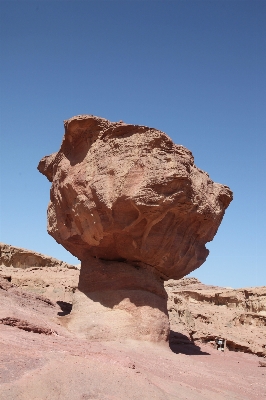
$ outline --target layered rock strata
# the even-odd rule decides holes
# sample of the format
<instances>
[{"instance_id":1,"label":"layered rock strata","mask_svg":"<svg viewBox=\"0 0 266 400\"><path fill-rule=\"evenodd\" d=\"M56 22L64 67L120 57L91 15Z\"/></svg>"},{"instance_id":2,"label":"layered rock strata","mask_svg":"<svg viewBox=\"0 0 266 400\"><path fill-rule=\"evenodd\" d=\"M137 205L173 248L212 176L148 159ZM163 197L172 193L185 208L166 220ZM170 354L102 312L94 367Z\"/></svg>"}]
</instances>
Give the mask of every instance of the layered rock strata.
<instances>
[{"instance_id":1,"label":"layered rock strata","mask_svg":"<svg viewBox=\"0 0 266 400\"><path fill-rule=\"evenodd\" d=\"M29 250L2 243L0 243L0 275L8 281L26 291L40 295L44 295L53 301L63 301L68 303L73 301L73 294L78 283L79 270L78 266L71 265L49 256Z\"/></svg>"},{"instance_id":2,"label":"layered rock strata","mask_svg":"<svg viewBox=\"0 0 266 400\"><path fill-rule=\"evenodd\" d=\"M118 337L162 341L167 340L169 328L166 307L167 296L163 287L163 281L170 278L179 279L201 265L209 254L205 244L214 238L225 211L232 199L232 193L228 187L213 182L206 173L196 167L191 152L182 146L174 144L166 134L158 130L144 126L128 125L122 122L113 123L105 119L89 115L74 117L65 122L65 135L59 152L43 158L37 168L52 182L50 203L48 209L48 232L69 251L81 260L81 273L69 325L87 338L100 339L101 335L95 325L100 326L105 336L114 339ZM95 310L95 317L92 321L87 310Z\"/></svg>"},{"instance_id":3,"label":"layered rock strata","mask_svg":"<svg viewBox=\"0 0 266 400\"><path fill-rule=\"evenodd\" d=\"M229 350L246 352L255 354L266 357L266 287L257 287L237 289L217 287L203 284L194 278L185 278L178 281L169 280L165 285L166 290L168 294L168 307L171 330L170 343L175 347L191 341L199 341L215 345L215 339L219 337L226 339L227 347Z\"/></svg>"},{"instance_id":4,"label":"layered rock strata","mask_svg":"<svg viewBox=\"0 0 266 400\"><path fill-rule=\"evenodd\" d=\"M7 267L19 268L23 269L31 267L34 268L47 267L49 268L54 267L58 267L72 269L76 269L77 267L66 263L62 261L49 256L44 255L40 253L6 244L4 243L0 243L0 266L3 265Z\"/></svg>"}]
</instances>

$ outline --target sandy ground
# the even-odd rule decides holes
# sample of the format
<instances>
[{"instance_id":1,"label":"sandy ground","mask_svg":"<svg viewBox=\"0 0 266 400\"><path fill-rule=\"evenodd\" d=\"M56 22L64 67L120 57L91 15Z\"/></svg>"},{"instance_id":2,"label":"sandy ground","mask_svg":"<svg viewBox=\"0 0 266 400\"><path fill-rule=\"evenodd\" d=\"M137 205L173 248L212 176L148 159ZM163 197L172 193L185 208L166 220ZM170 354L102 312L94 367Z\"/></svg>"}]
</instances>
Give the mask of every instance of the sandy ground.
<instances>
[{"instance_id":1,"label":"sandy ground","mask_svg":"<svg viewBox=\"0 0 266 400\"><path fill-rule=\"evenodd\" d=\"M186 399L196 400L207 399L249 400L266 398L266 367L261 367L258 361L266 361L262 358L251 354L228 351L220 353L209 344L193 343L186 337L186 344L176 344L169 348L168 344L134 341L123 341L91 342L76 337L64 327L65 317L69 312L64 302L53 303L37 295L27 293L3 279L0 283L0 400L9 400L142 400L161 399L159 400Z\"/></svg>"},{"instance_id":2,"label":"sandy ground","mask_svg":"<svg viewBox=\"0 0 266 400\"><path fill-rule=\"evenodd\" d=\"M18 400L57 400L90 399L100 400L149 399L245 399L249 400L266 398L266 368L260 367L258 357L250 354L231 352L220 353L209 345L179 345L172 349L156 344L137 342L96 342L90 343L79 339L57 335L45 335L22 330L0 324L0 400Z\"/></svg>"}]
</instances>

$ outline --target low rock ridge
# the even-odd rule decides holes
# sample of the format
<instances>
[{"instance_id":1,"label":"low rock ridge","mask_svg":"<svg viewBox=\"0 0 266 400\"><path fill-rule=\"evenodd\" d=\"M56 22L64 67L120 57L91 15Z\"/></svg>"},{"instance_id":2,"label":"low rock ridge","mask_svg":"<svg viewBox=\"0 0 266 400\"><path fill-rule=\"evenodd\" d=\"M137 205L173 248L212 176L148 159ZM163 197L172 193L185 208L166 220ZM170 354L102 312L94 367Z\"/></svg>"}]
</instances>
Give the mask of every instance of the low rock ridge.
<instances>
[{"instance_id":1,"label":"low rock ridge","mask_svg":"<svg viewBox=\"0 0 266 400\"><path fill-rule=\"evenodd\" d=\"M71 269L77 269L78 267L69 264L52 257L44 255L43 254L22 248L16 247L8 244L0 243L0 265L3 265L7 267L21 268L22 269L32 267L61 267Z\"/></svg>"},{"instance_id":2,"label":"low rock ridge","mask_svg":"<svg viewBox=\"0 0 266 400\"><path fill-rule=\"evenodd\" d=\"M0 276L4 277L7 281L27 291L48 297L53 301L63 301L72 303L73 299L73 293L78 284L79 274L79 266L74 266L54 258L29 250L2 243L0 243Z\"/></svg>"},{"instance_id":3,"label":"low rock ridge","mask_svg":"<svg viewBox=\"0 0 266 400\"><path fill-rule=\"evenodd\" d=\"M248 352L256 354L260 356L266 356L266 286L239 289L225 288L205 285L194 278L185 278L178 281L169 281L164 285L168 294L168 309L171 329L183 335L187 335L193 340L199 340L203 342L210 342L215 346L215 339L219 337L226 339L227 343L227 348L231 350ZM171 342L178 344L182 339L176 334L171 337Z\"/></svg>"}]
</instances>

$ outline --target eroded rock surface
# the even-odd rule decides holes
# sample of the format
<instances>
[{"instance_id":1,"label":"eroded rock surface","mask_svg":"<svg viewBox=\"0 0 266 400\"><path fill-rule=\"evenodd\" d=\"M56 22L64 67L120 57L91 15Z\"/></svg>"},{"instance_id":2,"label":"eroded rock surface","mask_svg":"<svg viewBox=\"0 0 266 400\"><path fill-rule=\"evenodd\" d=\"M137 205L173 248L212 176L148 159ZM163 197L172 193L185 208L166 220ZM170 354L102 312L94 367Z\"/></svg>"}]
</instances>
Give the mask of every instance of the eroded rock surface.
<instances>
[{"instance_id":1,"label":"eroded rock surface","mask_svg":"<svg viewBox=\"0 0 266 400\"><path fill-rule=\"evenodd\" d=\"M37 267L35 268L44 267L59 267L71 269L76 269L77 267L66 263L62 261L49 256L44 255L40 253L6 244L4 243L0 243L0 265L3 265L7 267L19 268L23 269L31 267Z\"/></svg>"},{"instance_id":2,"label":"eroded rock surface","mask_svg":"<svg viewBox=\"0 0 266 400\"><path fill-rule=\"evenodd\" d=\"M228 187L213 182L206 173L196 167L192 153L182 146L174 144L166 134L158 130L142 126L113 123L105 119L92 116L77 116L65 122L65 135L59 152L42 159L38 168L52 182L51 199L48 210L48 231L55 239L81 260L91 256L109 260L125 260L129 262L141 262L156 268L164 278L178 279L200 266L209 254L204 245L213 239L226 209L232 198L232 194Z\"/></svg>"},{"instance_id":3,"label":"eroded rock surface","mask_svg":"<svg viewBox=\"0 0 266 400\"><path fill-rule=\"evenodd\" d=\"M59 152L43 158L40 162L38 168L52 183L50 203L48 209L48 232L62 245L81 260L81 275L73 306L72 321L86 298L92 300L96 293L102 293L98 301L103 307L99 312L106 316L105 312L113 311L111 319L117 324L123 312L128 313L122 326L128 326L128 337L136 338L132 325L136 309L139 307L139 318L135 319L136 326L145 326L143 338L154 337L147 333L145 320L151 308L157 309L153 319L154 325L158 317L167 322L166 307L166 294L160 296L140 286L140 276L145 276L150 283L153 277L152 287L160 286L160 291L164 291L163 281L170 278L179 279L201 265L205 260L208 254L205 244L213 239L221 222L225 211L232 199L232 193L228 187L213 182L206 173L196 167L192 153L181 145L175 145L165 133L145 126L129 125L122 122L112 123L106 119L84 114L65 121L65 135ZM125 273L128 281L134 280L134 288L123 287L124 283L118 263L128 266ZM98 270L90 287L85 286L83 278L92 267ZM164 327L158 325L155 337L159 340L166 340L168 328L166 323ZM124 299L134 299L122 309L119 305L108 307L119 299L124 305ZM114 334L113 327L109 326L106 331L110 337L119 337L119 329ZM96 337L88 327L83 334L90 339ZM113 283L114 289L106 288L106 280ZM131 272L134 268L139 271L137 279ZM107 293L110 298L106 304ZM106 276L104 270L109 270Z\"/></svg>"},{"instance_id":4,"label":"eroded rock surface","mask_svg":"<svg viewBox=\"0 0 266 400\"><path fill-rule=\"evenodd\" d=\"M61 312L60 306L49 299L33 293L27 293L20 288L14 285L0 275L0 299L1 303L0 316L0 325L8 326L30 332L47 335L52 335L63 330L57 323L57 312Z\"/></svg>"},{"instance_id":5,"label":"eroded rock surface","mask_svg":"<svg viewBox=\"0 0 266 400\"><path fill-rule=\"evenodd\" d=\"M78 298L73 297L78 285L80 270L71 268L47 267L34 267L16 268L0 265L0 288L4 293L11 288L16 292L16 287L34 295L37 299L41 299L41 304L54 304L60 307L57 322L70 325L76 336L84 336L84 323L96 340L107 340L111 338L105 328L106 323L117 324L121 337L126 336L129 325L136 336L143 337L146 330L146 339L150 329L154 341L158 331L151 317L157 313L157 326L166 323L164 319L167 312L160 314L150 301L164 295L159 282L150 275L141 274L137 269L128 280L130 273L123 271L124 263L117 263L122 278L120 282L126 291L121 293L117 292L119 282L112 283L106 274L105 288L110 290L103 291L104 282L97 288L95 272L98 276L99 270L93 267L82 270L82 285L92 293L88 298L83 292L79 292ZM214 345L214 339L219 336L227 339L227 348L233 351L247 352L266 357L266 287L255 287L239 289L232 289L203 284L195 278L184 278L178 281L170 280L164 283L168 297L167 306L170 322L170 345L176 352L185 351L189 354L196 351L193 343L206 343ZM7 324L15 318L24 321L26 316L8 312L1 316ZM73 301L77 302L74 319L69 318L69 314L72 308ZM119 314L119 319L114 319L114 313L107 312L116 309ZM145 318L141 318L141 311L145 311ZM140 307L145 299L145 308ZM125 299L121 300L121 296L126 295ZM86 317L89 311L91 318ZM98 302L99 297L104 304ZM114 283L113 290L109 289ZM103 279L97 279L99 283ZM54 306L52 310L56 314ZM144 325L140 325L142 320Z\"/></svg>"},{"instance_id":6,"label":"eroded rock surface","mask_svg":"<svg viewBox=\"0 0 266 400\"><path fill-rule=\"evenodd\" d=\"M25 290L36 294L45 296L55 302L58 301L73 302L73 293L78 284L79 274L79 268L49 256L29 250L2 243L0 243L0 276L4 277L8 283L8 281L17 286L21 287Z\"/></svg>"},{"instance_id":7,"label":"eroded rock surface","mask_svg":"<svg viewBox=\"0 0 266 400\"><path fill-rule=\"evenodd\" d=\"M169 280L165 285L166 290L168 294L168 307L171 330L170 342L174 346L185 342L187 337L195 341L199 340L206 343L209 342L215 345L215 338L221 337L227 340L227 347L231 350L247 352L262 356L266 356L266 287L257 287L238 289L232 289L212 286L203 284L194 278L185 278L178 281Z\"/></svg>"},{"instance_id":8,"label":"eroded rock surface","mask_svg":"<svg viewBox=\"0 0 266 400\"><path fill-rule=\"evenodd\" d=\"M169 324L167 308L167 295L164 288L164 282L149 270L121 262L107 261L91 258L82 263L78 288L73 295L73 308L71 314L67 317L69 329L82 337L92 340L111 340L132 338L157 342L168 340L169 332Z\"/></svg>"}]
</instances>

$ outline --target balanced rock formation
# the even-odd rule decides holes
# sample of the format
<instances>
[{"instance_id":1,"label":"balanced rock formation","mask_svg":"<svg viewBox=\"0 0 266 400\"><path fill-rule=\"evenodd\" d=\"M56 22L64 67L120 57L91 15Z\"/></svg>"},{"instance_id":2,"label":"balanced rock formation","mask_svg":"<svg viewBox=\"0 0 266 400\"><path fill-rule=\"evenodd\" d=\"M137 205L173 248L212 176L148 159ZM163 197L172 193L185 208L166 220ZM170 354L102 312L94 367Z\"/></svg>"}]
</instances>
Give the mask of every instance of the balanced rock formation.
<instances>
[{"instance_id":1,"label":"balanced rock formation","mask_svg":"<svg viewBox=\"0 0 266 400\"><path fill-rule=\"evenodd\" d=\"M128 338L162 341L167 340L169 329L167 310L167 296L163 284L164 280L181 278L201 265L209 254L205 244L214 238L225 211L232 199L232 193L228 187L213 182L206 173L196 167L191 152L180 145L175 145L165 133L145 126L129 125L122 122L113 123L105 119L89 115L74 117L65 122L65 135L59 152L43 158L37 168L52 182L51 199L48 209L48 232L69 251L81 260L81 270L78 288L75 294L73 308L69 321L69 328L86 337L97 340L103 337L111 339Z\"/></svg>"}]
</instances>

